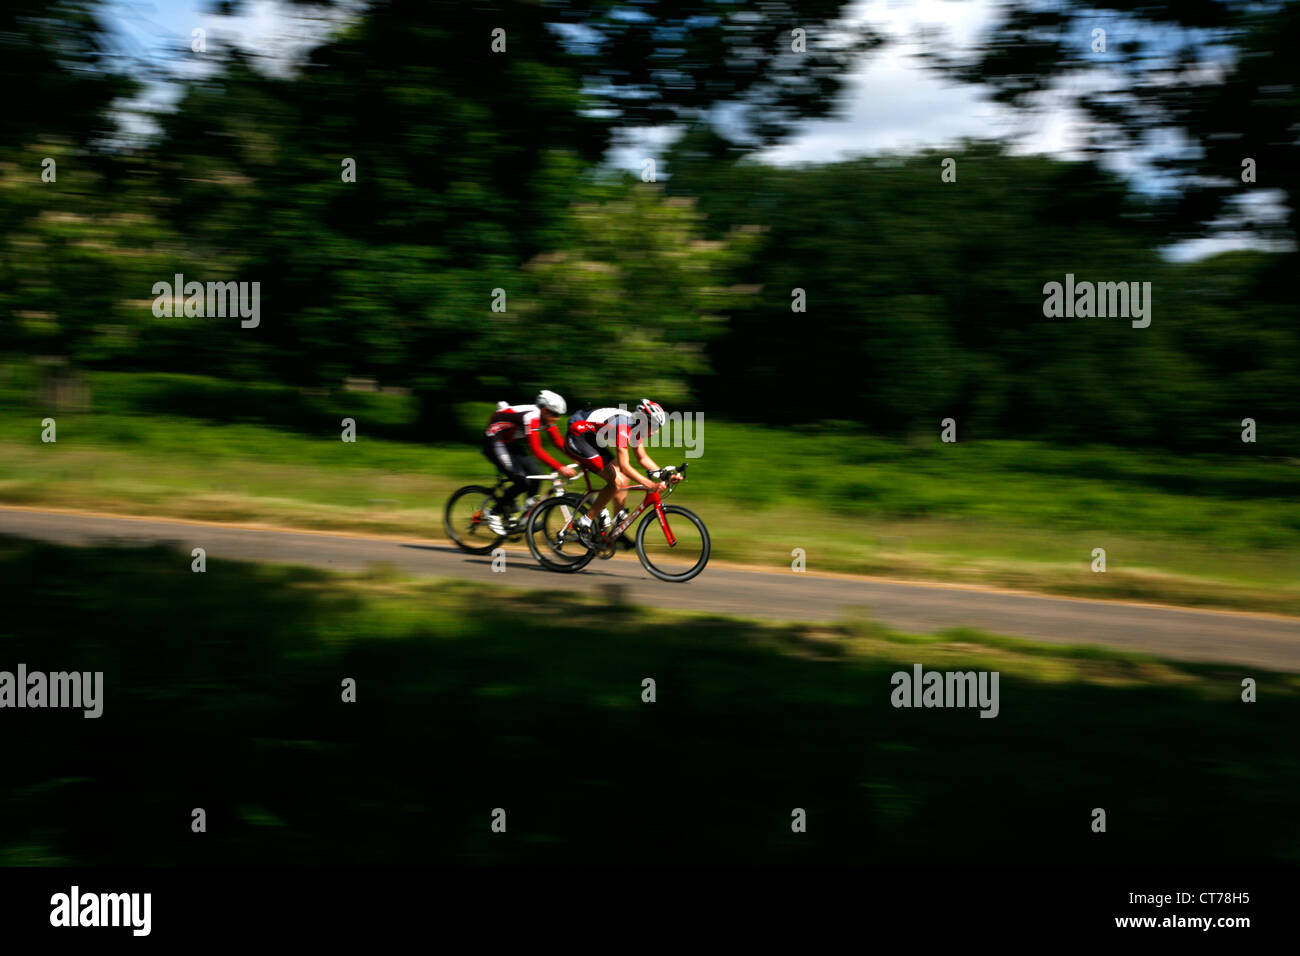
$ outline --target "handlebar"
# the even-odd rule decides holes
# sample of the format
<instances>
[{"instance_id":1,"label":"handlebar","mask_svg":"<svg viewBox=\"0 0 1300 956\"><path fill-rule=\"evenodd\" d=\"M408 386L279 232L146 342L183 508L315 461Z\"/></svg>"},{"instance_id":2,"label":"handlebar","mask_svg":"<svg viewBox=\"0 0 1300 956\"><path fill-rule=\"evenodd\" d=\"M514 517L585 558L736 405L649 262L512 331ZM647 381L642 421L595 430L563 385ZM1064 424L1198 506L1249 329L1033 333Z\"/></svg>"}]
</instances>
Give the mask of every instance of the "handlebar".
<instances>
[{"instance_id":1,"label":"handlebar","mask_svg":"<svg viewBox=\"0 0 1300 956\"><path fill-rule=\"evenodd\" d=\"M688 462L678 466L665 466L654 472L650 472L649 475L657 480L661 480L675 473L685 474Z\"/></svg>"},{"instance_id":2,"label":"handlebar","mask_svg":"<svg viewBox=\"0 0 1300 956\"><path fill-rule=\"evenodd\" d=\"M649 477L656 482L668 483L668 493L673 489L674 485L668 482L672 475L677 474L681 476L681 480L685 481L685 473L688 463L684 463L679 466L665 466L656 471L647 473Z\"/></svg>"}]
</instances>

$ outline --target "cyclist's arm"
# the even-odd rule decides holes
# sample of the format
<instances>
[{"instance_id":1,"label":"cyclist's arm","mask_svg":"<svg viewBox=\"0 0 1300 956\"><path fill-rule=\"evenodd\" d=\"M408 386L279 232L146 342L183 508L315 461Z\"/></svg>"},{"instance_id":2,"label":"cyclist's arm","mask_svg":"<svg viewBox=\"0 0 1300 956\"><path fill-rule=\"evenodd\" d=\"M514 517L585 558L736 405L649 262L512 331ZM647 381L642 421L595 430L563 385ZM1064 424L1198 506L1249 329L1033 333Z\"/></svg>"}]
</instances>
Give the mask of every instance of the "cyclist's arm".
<instances>
[{"instance_id":1,"label":"cyclist's arm","mask_svg":"<svg viewBox=\"0 0 1300 956\"><path fill-rule=\"evenodd\" d=\"M565 447L563 438L557 426L553 424L547 427L547 433L554 447L563 453L568 457L573 458Z\"/></svg>"},{"instance_id":2,"label":"cyclist's arm","mask_svg":"<svg viewBox=\"0 0 1300 956\"><path fill-rule=\"evenodd\" d=\"M550 438L554 446L566 456L576 462L579 460L573 456L564 445L564 441L556 425L552 423L547 429ZM578 473L579 466L577 464L571 465L563 465L557 464L555 468L568 478Z\"/></svg>"},{"instance_id":3,"label":"cyclist's arm","mask_svg":"<svg viewBox=\"0 0 1300 956\"><path fill-rule=\"evenodd\" d=\"M659 467L650 457L643 444L636 447L637 456L640 463L647 471L658 471Z\"/></svg>"},{"instance_id":4,"label":"cyclist's arm","mask_svg":"<svg viewBox=\"0 0 1300 956\"><path fill-rule=\"evenodd\" d=\"M618 454L618 464L623 473L640 485L648 490L653 491L657 489L658 485L635 470L631 465L627 445L620 443L617 450ZM638 447L638 455L643 464L648 457L642 448Z\"/></svg>"},{"instance_id":5,"label":"cyclist's arm","mask_svg":"<svg viewBox=\"0 0 1300 956\"><path fill-rule=\"evenodd\" d=\"M552 469L558 470L566 467L548 454L541 443L538 426L534 423L527 427L527 435L530 448L534 455ZM548 430L555 431L553 426Z\"/></svg>"}]
</instances>

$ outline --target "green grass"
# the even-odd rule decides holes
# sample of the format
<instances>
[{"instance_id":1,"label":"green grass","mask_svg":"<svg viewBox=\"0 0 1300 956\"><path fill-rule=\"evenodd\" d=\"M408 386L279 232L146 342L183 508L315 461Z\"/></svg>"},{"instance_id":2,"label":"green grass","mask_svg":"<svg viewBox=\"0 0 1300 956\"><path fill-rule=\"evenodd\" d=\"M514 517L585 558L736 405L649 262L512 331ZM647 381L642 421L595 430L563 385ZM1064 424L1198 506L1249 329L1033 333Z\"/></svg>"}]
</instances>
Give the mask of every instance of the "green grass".
<instances>
[{"instance_id":1,"label":"green grass","mask_svg":"<svg viewBox=\"0 0 1300 956\"><path fill-rule=\"evenodd\" d=\"M921 864L1297 863L1300 827L1293 810L1300 774L1292 730L1300 719L1300 677L1257 672L1259 704L1240 702L1241 669L1043 645L969 631L923 636L895 633L866 621L784 625L600 604L567 593L524 594L488 586L211 561L205 574L190 573L188 553L160 548L64 548L0 538L0 668L102 670L105 676L104 716L94 721L66 711L6 710L6 780L0 788L0 862L7 864L145 865L414 863L487 865L560 863ZM1001 714L991 721L970 710L894 709L890 676L915 664L938 670L998 670ZM489 832L489 814L499 806L507 811L507 833ZM1108 833L1089 831L1093 807L1108 811ZM208 833L190 833L190 811L207 811ZM808 832L791 833L791 810L808 813ZM357 681L357 703L339 700L344 678ZM641 701L645 678L656 681L656 702Z\"/></svg>"},{"instance_id":2,"label":"green grass","mask_svg":"<svg viewBox=\"0 0 1300 956\"><path fill-rule=\"evenodd\" d=\"M1259 459L1240 449L1194 458L1110 448L1059 448L1026 442L892 442L824 424L793 432L706 419L702 451L676 500L702 514L712 530L716 559L788 567L794 548L806 550L808 569L972 582L1087 596L1127 598L1300 614L1300 468L1295 461ZM0 396L11 399L0 423L0 502L304 527L441 537L441 505L455 486L488 478L489 470L473 441L429 447L407 439L413 408L405 396L367 393L311 394L264 384L248 388L188 376L93 374L93 413L52 412L33 402L14 374ZM58 422L58 443L40 443L40 420L50 413ZM346 444L339 439L343 417L356 419L359 441ZM464 406L463 421L478 424L491 406ZM1093 548L1107 550L1107 573L1091 572ZM652 450L662 464L684 460L681 450Z\"/></svg>"}]
</instances>

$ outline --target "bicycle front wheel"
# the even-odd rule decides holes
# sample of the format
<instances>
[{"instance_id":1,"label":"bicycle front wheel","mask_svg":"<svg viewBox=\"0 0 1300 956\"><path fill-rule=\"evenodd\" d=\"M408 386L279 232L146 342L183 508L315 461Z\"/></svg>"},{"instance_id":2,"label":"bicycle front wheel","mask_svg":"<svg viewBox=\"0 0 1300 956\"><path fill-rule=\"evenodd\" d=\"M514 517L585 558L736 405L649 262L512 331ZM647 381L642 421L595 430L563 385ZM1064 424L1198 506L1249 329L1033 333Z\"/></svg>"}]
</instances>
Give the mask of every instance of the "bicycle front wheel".
<instances>
[{"instance_id":1,"label":"bicycle front wheel","mask_svg":"<svg viewBox=\"0 0 1300 956\"><path fill-rule=\"evenodd\" d=\"M535 560L548 570L567 573L579 571L592 561L596 554L580 541L572 521L579 513L580 497L572 494L548 499L538 504L529 515L524 537Z\"/></svg>"},{"instance_id":2,"label":"bicycle front wheel","mask_svg":"<svg viewBox=\"0 0 1300 956\"><path fill-rule=\"evenodd\" d=\"M449 500L445 509L444 523L447 536L462 550L474 554L485 554L504 542L505 538L496 534L489 528L485 512L494 502L492 489L482 486L466 486L456 491Z\"/></svg>"},{"instance_id":3,"label":"bicycle front wheel","mask_svg":"<svg viewBox=\"0 0 1300 956\"><path fill-rule=\"evenodd\" d=\"M678 506L667 505L662 508L674 540L672 545L660 524L658 513L652 511L642 520L637 530L635 544L637 553L646 570L660 580L671 582L684 582L692 579L704 569L711 553L711 540L703 521L691 511Z\"/></svg>"}]
</instances>

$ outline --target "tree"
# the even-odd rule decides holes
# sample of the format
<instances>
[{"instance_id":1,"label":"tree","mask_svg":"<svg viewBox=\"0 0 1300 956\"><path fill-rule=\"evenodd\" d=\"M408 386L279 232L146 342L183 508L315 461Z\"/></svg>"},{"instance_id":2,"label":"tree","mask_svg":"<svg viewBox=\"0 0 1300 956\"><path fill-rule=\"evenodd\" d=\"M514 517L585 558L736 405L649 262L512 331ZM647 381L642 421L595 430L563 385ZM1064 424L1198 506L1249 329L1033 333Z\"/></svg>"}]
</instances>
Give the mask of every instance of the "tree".
<instances>
[{"instance_id":1,"label":"tree","mask_svg":"<svg viewBox=\"0 0 1300 956\"><path fill-rule=\"evenodd\" d=\"M704 238L701 217L692 200L666 197L660 187L636 182L600 186L568 210L562 247L531 260L526 269L534 291L511 317L500 316L486 344L491 354L484 367L530 368L538 386L551 371L560 369L578 401L607 403L651 394L669 405L693 399L692 381L708 372L705 344L725 331L725 312L746 302L746 290L730 286L730 280L757 240L754 230L736 229L719 241ZM511 383L502 374L496 380L502 389Z\"/></svg>"},{"instance_id":2,"label":"tree","mask_svg":"<svg viewBox=\"0 0 1300 956\"><path fill-rule=\"evenodd\" d=\"M204 278L262 280L265 329L254 337L231 329L224 347L207 351L207 357L256 355L266 374L301 383L331 383L347 372L370 374L417 389L424 428L430 435L454 421L447 404L477 389L482 368L511 377L532 368L495 355L498 288L508 303L527 297L533 280L522 265L566 246L570 198L620 129L703 115L711 106L731 101L754 115L733 130L739 137L768 142L796 119L826 110L854 41L832 39L826 22L841 2L649 2L630 7L602 2L505 3L491 7L448 0L381 0L319 48L288 79L266 75L247 54L232 51L220 74L189 83L175 113L162 117L165 135L158 149L171 224L187 241L176 267L221 272ZM790 28L807 28L811 54L786 56ZM340 161L356 159L356 182L341 182ZM491 50L495 29L505 29L505 53ZM589 287L570 302L591 302Z\"/></svg>"},{"instance_id":3,"label":"tree","mask_svg":"<svg viewBox=\"0 0 1300 956\"><path fill-rule=\"evenodd\" d=\"M83 147L95 145L117 128L108 107L116 100L134 94L138 88L136 82L116 68L110 36L98 0L7 0L0 12L0 79L7 94L5 107L0 113L0 144L14 148L39 138Z\"/></svg>"},{"instance_id":4,"label":"tree","mask_svg":"<svg viewBox=\"0 0 1300 956\"><path fill-rule=\"evenodd\" d=\"M1250 258L1252 276L1231 282L1234 259L1200 269L1166 263L1159 254L1161 233L1151 226L1153 203L1095 164L1012 156L998 145L974 143L950 150L794 168L743 162L717 165L688 137L670 159L669 193L697 196L712 231L748 224L763 227L759 245L737 276L761 289L750 308L734 308L725 335L709 343L709 363L715 374L696 383L709 407L732 416L797 423L841 418L882 433L903 435L920 428L932 435L942 417L957 417L966 437L1011 437L1206 448L1216 434L1223 440L1240 392L1271 422L1280 449L1294 400L1281 384L1300 358L1300 342L1288 329L1288 313L1268 302L1233 301L1233 293L1253 286L1274 256ZM1150 281L1155 302L1151 327L1136 330L1123 318L1046 318L1043 287L1069 273L1084 281ZM959 183L941 184L942 160L956 158ZM1214 359L1214 348L1236 342L1226 357ZM751 396L779 396L756 405Z\"/></svg>"},{"instance_id":5,"label":"tree","mask_svg":"<svg viewBox=\"0 0 1300 956\"><path fill-rule=\"evenodd\" d=\"M1171 238L1196 237L1208 232L1244 229L1295 248L1300 200L1300 143L1295 126L1300 110L1300 78L1295 57L1281 52L1300 48L1300 4L1285 2L1246 3L1209 0L1152 3L1147 0L1018 0L1001 6L986 38L971 56L956 57L933 50L932 63L946 74L985 88L992 99L1023 109L1055 110L1075 106L1090 120L1085 146L1096 156L1124 152L1150 164L1178 194L1161 214ZM1264 190L1278 190L1284 208L1278 218L1243 201ZM1255 160L1255 182L1243 182L1243 160ZM1096 30L1105 31L1103 50L1094 38Z\"/></svg>"}]
</instances>

